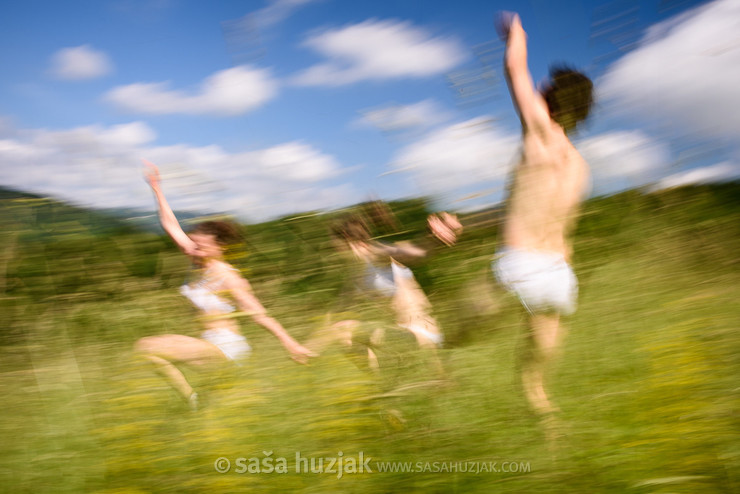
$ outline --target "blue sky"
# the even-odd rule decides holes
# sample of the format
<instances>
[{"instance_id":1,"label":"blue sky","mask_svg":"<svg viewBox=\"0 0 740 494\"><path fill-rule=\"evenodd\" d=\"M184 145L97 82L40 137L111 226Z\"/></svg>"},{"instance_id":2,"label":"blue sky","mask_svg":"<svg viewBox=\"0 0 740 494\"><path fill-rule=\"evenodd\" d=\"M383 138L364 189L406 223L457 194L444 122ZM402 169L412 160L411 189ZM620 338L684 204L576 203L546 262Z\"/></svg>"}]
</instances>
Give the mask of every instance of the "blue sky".
<instances>
[{"instance_id":1,"label":"blue sky","mask_svg":"<svg viewBox=\"0 0 740 494\"><path fill-rule=\"evenodd\" d=\"M659 187L740 177L740 33L740 3L727 0L708 2L673 0L550 1L320 0L227 1L127 0L62 2L4 1L0 27L0 66L0 184L96 207L154 208L152 197L141 177L140 156L155 162L162 168L166 192L175 209L230 213L250 222L310 210L341 207L373 197L432 196L439 207L464 210L501 201L505 178L517 152L519 128L501 73L503 47L493 28L493 16L500 10L519 11L529 42L529 66L535 80L543 79L551 62L564 61L583 69L596 81L598 102L591 120L574 140L593 168L593 192L598 195L636 186Z\"/></svg>"}]
</instances>

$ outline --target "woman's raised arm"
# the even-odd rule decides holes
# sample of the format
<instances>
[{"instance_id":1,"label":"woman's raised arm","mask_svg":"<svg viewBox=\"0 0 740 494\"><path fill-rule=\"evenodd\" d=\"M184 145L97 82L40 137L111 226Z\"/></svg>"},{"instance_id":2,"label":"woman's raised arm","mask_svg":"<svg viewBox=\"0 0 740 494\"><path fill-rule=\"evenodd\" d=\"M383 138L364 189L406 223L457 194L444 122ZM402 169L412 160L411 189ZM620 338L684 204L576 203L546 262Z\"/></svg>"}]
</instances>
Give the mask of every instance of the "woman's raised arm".
<instances>
[{"instance_id":1,"label":"woman's raised arm","mask_svg":"<svg viewBox=\"0 0 740 494\"><path fill-rule=\"evenodd\" d=\"M145 177L153 191L158 205L160 223L165 231L172 239L181 251L187 255L195 255L198 246L191 240L183 230L168 203L161 188L161 182L158 168L152 163L143 159L143 162L146 168Z\"/></svg>"}]
</instances>

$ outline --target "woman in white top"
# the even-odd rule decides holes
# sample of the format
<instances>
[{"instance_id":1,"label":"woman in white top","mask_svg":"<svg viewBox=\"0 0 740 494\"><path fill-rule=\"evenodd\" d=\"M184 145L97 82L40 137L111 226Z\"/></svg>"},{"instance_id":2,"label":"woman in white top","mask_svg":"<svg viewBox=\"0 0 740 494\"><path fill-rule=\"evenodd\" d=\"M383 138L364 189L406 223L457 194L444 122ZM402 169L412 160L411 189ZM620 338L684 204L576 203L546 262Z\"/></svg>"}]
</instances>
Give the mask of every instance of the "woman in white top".
<instances>
[{"instance_id":1,"label":"woman in white top","mask_svg":"<svg viewBox=\"0 0 740 494\"><path fill-rule=\"evenodd\" d=\"M404 263L417 261L426 257L433 248L429 245L413 244L406 242L386 244L373 240L363 219L356 216L346 218L334 227L334 235L345 242L355 257L364 267L362 290L369 294L375 294L387 299L395 316L397 326L413 334L419 346L433 351L443 345L443 336L435 319L431 314L431 306L427 297L416 281L412 272ZM428 220L432 240L440 244L450 246L455 244L457 237L462 231L462 226L456 216L445 213L431 215ZM356 339L354 335L359 329L361 322L356 320L344 320L332 325L330 329L338 341L350 348ZM384 337L384 327L379 325L372 333L367 350L368 363L373 369L378 369L378 361L373 347L380 346ZM441 364L434 362L441 374Z\"/></svg>"},{"instance_id":2,"label":"woman in white top","mask_svg":"<svg viewBox=\"0 0 740 494\"><path fill-rule=\"evenodd\" d=\"M198 409L198 396L177 365L199 366L232 360L237 361L246 357L251 350L246 340L241 334L234 316L236 310L232 302L255 322L271 332L277 337L295 361L304 363L315 354L294 340L276 320L269 316L253 293L249 283L240 273L223 259L224 246L237 238L235 229L228 222L210 221L202 223L188 234L183 231L167 202L160 186L160 177L157 167L148 161L144 161L147 168L146 178L154 193L158 204L160 221L165 231L184 254L190 257L193 263L201 272L200 278L181 287L181 292L201 311L204 329L200 339L182 335L168 334L141 338L135 345L136 350L155 365L157 370L189 404L191 408Z\"/></svg>"}]
</instances>

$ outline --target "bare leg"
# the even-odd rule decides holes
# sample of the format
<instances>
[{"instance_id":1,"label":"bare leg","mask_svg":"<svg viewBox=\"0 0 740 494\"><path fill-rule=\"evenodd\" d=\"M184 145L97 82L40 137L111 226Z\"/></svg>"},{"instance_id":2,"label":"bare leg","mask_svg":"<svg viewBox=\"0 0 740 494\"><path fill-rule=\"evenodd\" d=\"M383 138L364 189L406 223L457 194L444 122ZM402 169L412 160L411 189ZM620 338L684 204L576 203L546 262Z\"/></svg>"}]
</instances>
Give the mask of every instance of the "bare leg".
<instances>
[{"instance_id":1,"label":"bare leg","mask_svg":"<svg viewBox=\"0 0 740 494\"><path fill-rule=\"evenodd\" d=\"M353 336L360 323L356 320L344 320L331 324L331 316L327 316L322 327L312 335L312 337L303 345L317 353L322 353L330 344L338 343L345 348L350 348L353 343Z\"/></svg>"},{"instance_id":2,"label":"bare leg","mask_svg":"<svg viewBox=\"0 0 740 494\"><path fill-rule=\"evenodd\" d=\"M368 361L370 369L377 373L381 372L380 371L380 364L377 356L375 352L374 348L378 348L382 346L385 336L385 328L381 326L374 330L370 337L370 346L368 346Z\"/></svg>"},{"instance_id":3,"label":"bare leg","mask_svg":"<svg viewBox=\"0 0 740 494\"><path fill-rule=\"evenodd\" d=\"M544 373L548 364L552 359L558 348L561 338L559 314L532 314L530 318L530 324L529 347L525 355L522 370L522 380L525 396L534 410L538 413L544 415L558 411L556 407L550 402L544 387Z\"/></svg>"},{"instance_id":4,"label":"bare leg","mask_svg":"<svg viewBox=\"0 0 740 494\"><path fill-rule=\"evenodd\" d=\"M373 350L369 346L367 349L368 361L368 365L371 370L376 373L380 372L379 362L377 356Z\"/></svg>"},{"instance_id":5,"label":"bare leg","mask_svg":"<svg viewBox=\"0 0 740 494\"><path fill-rule=\"evenodd\" d=\"M328 346L332 344L339 344L346 353L352 357L358 357L361 352L361 360L352 358L358 366L364 370L369 369L376 372L380 369L377 356L373 349L379 345L382 340L383 332L381 327L374 331L369 342L358 341L356 335L361 326L360 320L344 320L331 324L331 320L327 316L326 325L305 343L306 347L318 353L322 352Z\"/></svg>"},{"instance_id":6,"label":"bare leg","mask_svg":"<svg viewBox=\"0 0 740 494\"><path fill-rule=\"evenodd\" d=\"M168 382L185 400L189 401L194 392L192 387L176 364L182 364L194 366L202 366L227 361L226 356L214 345L206 341L181 335L162 335L142 338L135 343L135 351L154 364L156 371L164 377Z\"/></svg>"},{"instance_id":7,"label":"bare leg","mask_svg":"<svg viewBox=\"0 0 740 494\"><path fill-rule=\"evenodd\" d=\"M192 395L193 389L188 382L181 370L177 368L174 364L163 358L153 355L145 355L145 358L154 364L155 371L164 377L173 388L186 400Z\"/></svg>"},{"instance_id":8,"label":"bare leg","mask_svg":"<svg viewBox=\"0 0 740 494\"><path fill-rule=\"evenodd\" d=\"M363 349L367 357L367 369L377 374L380 370L380 364L376 352L378 347L382 345L385 330L381 327L376 328L372 333L368 341L363 342L359 341L355 337L355 333L360 329L361 325L359 321L344 321L350 325L341 326L345 336L340 340L348 351L355 345L360 345Z\"/></svg>"}]
</instances>

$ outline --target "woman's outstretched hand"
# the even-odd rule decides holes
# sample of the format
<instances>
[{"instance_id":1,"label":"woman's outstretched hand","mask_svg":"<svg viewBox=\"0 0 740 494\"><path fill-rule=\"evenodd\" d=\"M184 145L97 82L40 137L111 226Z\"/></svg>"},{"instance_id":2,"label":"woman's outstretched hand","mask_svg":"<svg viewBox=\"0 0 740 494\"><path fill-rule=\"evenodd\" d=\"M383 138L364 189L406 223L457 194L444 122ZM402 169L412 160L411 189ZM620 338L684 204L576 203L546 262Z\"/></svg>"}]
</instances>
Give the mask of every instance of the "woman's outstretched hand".
<instances>
[{"instance_id":1,"label":"woman's outstretched hand","mask_svg":"<svg viewBox=\"0 0 740 494\"><path fill-rule=\"evenodd\" d=\"M141 159L145 167L145 178L148 184L154 189L159 187L161 180L159 171L157 166L145 159Z\"/></svg>"},{"instance_id":2,"label":"woman's outstretched hand","mask_svg":"<svg viewBox=\"0 0 740 494\"><path fill-rule=\"evenodd\" d=\"M291 345L288 349L291 359L300 364L307 364L310 358L318 357L319 354L311 350L296 342L295 344Z\"/></svg>"},{"instance_id":3,"label":"woman's outstretched hand","mask_svg":"<svg viewBox=\"0 0 740 494\"><path fill-rule=\"evenodd\" d=\"M457 240L457 236L462 232L463 227L456 215L455 215L444 212L437 214L433 214L428 217L428 224L432 234L446 245L450 246L455 244Z\"/></svg>"}]
</instances>

